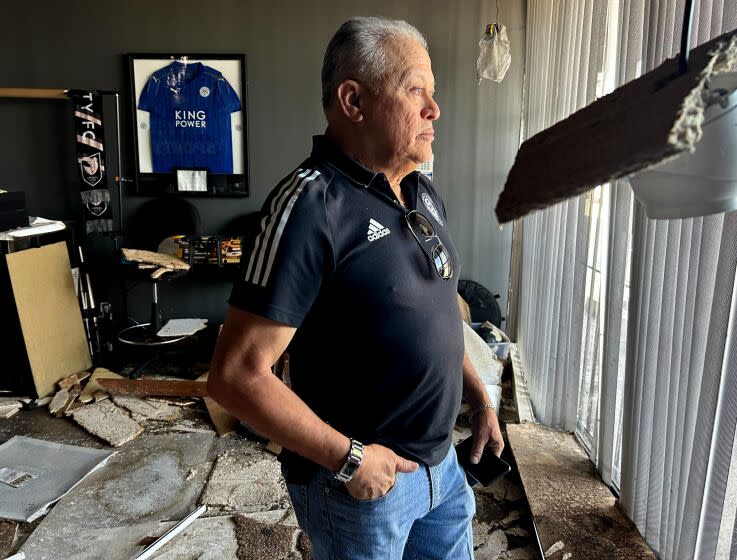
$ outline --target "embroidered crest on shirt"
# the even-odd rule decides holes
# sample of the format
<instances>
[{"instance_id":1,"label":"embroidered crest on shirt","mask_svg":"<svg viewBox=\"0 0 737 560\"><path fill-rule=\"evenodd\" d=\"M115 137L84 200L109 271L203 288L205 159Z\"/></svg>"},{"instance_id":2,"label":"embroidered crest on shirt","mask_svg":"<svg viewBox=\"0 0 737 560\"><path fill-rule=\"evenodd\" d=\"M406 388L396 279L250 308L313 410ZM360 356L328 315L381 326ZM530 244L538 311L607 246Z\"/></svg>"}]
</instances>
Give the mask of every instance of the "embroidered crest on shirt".
<instances>
[{"instance_id":1,"label":"embroidered crest on shirt","mask_svg":"<svg viewBox=\"0 0 737 560\"><path fill-rule=\"evenodd\" d=\"M421 196L422 201L425 207L428 211L438 223L439 225L444 226L444 224L431 198L428 194L423 192Z\"/></svg>"}]
</instances>

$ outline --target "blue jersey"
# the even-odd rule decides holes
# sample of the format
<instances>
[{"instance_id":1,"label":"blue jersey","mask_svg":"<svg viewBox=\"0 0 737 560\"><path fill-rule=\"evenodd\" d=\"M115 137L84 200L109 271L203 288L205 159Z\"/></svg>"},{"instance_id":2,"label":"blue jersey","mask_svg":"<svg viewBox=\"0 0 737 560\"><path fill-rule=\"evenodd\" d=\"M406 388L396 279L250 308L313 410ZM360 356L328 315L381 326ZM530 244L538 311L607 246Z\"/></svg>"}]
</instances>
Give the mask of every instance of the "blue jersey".
<instances>
[{"instance_id":1,"label":"blue jersey","mask_svg":"<svg viewBox=\"0 0 737 560\"><path fill-rule=\"evenodd\" d=\"M138 108L150 113L150 132L153 172L159 173L191 168L205 168L211 173L233 173L231 113L240 110L241 105L237 94L220 72L201 63L186 64L176 61L151 75L140 97Z\"/></svg>"}]
</instances>

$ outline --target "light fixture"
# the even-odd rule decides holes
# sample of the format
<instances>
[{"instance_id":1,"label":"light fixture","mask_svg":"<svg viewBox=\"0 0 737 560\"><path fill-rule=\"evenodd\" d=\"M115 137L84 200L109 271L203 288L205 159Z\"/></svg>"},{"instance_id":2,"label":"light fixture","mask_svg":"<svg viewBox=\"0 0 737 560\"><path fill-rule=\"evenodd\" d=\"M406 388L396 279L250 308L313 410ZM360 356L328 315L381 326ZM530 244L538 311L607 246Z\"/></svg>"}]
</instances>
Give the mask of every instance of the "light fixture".
<instances>
[{"instance_id":1,"label":"light fixture","mask_svg":"<svg viewBox=\"0 0 737 560\"><path fill-rule=\"evenodd\" d=\"M649 169L632 175L629 179L634 194L644 206L648 217L665 219L686 218L737 210L737 72L716 76L710 80L703 92L705 106L702 125L702 137L697 143L693 152L688 152Z\"/></svg>"}]
</instances>

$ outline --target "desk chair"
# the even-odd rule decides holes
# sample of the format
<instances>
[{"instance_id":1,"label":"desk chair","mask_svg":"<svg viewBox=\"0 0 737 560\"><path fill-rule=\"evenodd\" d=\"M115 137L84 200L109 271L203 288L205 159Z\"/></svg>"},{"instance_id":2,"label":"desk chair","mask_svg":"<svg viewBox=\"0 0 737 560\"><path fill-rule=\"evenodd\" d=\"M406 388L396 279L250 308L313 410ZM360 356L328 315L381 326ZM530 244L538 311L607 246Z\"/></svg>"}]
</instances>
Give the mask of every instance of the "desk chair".
<instances>
[{"instance_id":1,"label":"desk chair","mask_svg":"<svg viewBox=\"0 0 737 560\"><path fill-rule=\"evenodd\" d=\"M167 355L181 353L186 339L193 335L163 338L156 335L163 325L159 305L159 284L163 282L173 282L187 274L188 270L178 270L167 272L160 276L152 274L157 268L142 268L139 263L123 263L122 272L126 278L142 282L150 282L152 296L150 318L148 322L134 325L123 329L118 333L118 340L127 349L140 356L141 360L130 374L132 378L140 377L141 372L147 367ZM181 198L164 197L146 202L136 212L130 221L126 238L126 247L156 252L162 240L174 235L201 235L201 221L199 212L191 203Z\"/></svg>"}]
</instances>

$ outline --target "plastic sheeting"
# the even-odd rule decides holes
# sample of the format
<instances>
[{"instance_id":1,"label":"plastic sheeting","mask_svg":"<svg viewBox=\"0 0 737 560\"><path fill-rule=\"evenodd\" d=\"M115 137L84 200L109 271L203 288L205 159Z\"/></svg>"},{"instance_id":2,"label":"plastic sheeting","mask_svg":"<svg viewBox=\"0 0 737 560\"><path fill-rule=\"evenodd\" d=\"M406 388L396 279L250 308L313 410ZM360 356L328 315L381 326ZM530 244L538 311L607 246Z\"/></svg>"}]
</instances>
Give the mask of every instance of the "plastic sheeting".
<instances>
[{"instance_id":1,"label":"plastic sheeting","mask_svg":"<svg viewBox=\"0 0 737 560\"><path fill-rule=\"evenodd\" d=\"M479 42L480 52L477 62L477 77L480 83L483 78L497 82L501 82L504 78L511 63L510 42L508 38L506 26L498 23L488 25L484 34Z\"/></svg>"}]
</instances>

